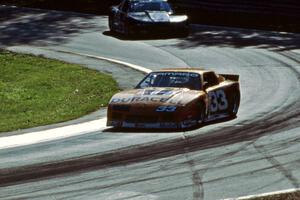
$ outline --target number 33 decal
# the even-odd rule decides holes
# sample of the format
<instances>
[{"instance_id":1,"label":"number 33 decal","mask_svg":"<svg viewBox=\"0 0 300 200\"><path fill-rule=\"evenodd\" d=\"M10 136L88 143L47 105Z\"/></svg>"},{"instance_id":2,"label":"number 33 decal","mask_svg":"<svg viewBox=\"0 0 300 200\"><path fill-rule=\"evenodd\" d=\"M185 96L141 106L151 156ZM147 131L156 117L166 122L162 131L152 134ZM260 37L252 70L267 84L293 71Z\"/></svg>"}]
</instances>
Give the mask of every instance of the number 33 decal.
<instances>
[{"instance_id":1,"label":"number 33 decal","mask_svg":"<svg viewBox=\"0 0 300 200\"><path fill-rule=\"evenodd\" d=\"M221 110L226 110L228 107L228 103L225 92L222 90L218 90L216 91L212 91L208 93L210 100L210 111L213 112L217 112L218 110L223 111Z\"/></svg>"}]
</instances>

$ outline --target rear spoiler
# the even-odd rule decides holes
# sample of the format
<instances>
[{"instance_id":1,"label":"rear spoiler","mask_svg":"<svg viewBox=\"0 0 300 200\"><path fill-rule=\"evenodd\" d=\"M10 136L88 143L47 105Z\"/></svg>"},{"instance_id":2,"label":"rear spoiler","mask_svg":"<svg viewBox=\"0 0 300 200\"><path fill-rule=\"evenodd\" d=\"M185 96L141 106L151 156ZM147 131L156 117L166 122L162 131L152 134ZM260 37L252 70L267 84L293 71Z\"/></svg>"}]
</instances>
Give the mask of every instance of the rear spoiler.
<instances>
[{"instance_id":1,"label":"rear spoiler","mask_svg":"<svg viewBox=\"0 0 300 200\"><path fill-rule=\"evenodd\" d=\"M239 81L239 75L233 74L218 74L221 76L225 78L225 80L238 81Z\"/></svg>"}]
</instances>

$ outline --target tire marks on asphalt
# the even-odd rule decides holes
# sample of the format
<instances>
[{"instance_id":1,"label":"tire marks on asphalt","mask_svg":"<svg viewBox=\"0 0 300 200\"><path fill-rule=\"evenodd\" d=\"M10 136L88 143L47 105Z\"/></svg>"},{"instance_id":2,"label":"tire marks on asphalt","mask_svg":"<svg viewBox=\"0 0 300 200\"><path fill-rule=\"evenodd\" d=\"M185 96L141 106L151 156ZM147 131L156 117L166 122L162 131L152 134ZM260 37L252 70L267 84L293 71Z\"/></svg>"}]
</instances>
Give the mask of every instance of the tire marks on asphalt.
<instances>
[{"instance_id":1,"label":"tire marks on asphalt","mask_svg":"<svg viewBox=\"0 0 300 200\"><path fill-rule=\"evenodd\" d=\"M188 166L191 172L193 185L193 199L196 200L200 200L204 199L204 190L202 181L202 177L200 175L199 171L196 170L194 160L189 157L189 155L190 149L189 151L188 137L187 139L183 133L183 139L186 143L186 147L184 149L184 157L186 158Z\"/></svg>"},{"instance_id":2,"label":"tire marks on asphalt","mask_svg":"<svg viewBox=\"0 0 300 200\"><path fill-rule=\"evenodd\" d=\"M253 144L254 147L257 151L259 153L272 165L272 167L276 168L286 179L288 179L294 188L298 188L300 187L300 183L297 178L293 176L293 175L289 170L284 167L284 165L279 162L275 157L270 154L269 154L267 150L265 150L263 146L258 146L260 145Z\"/></svg>"}]
</instances>

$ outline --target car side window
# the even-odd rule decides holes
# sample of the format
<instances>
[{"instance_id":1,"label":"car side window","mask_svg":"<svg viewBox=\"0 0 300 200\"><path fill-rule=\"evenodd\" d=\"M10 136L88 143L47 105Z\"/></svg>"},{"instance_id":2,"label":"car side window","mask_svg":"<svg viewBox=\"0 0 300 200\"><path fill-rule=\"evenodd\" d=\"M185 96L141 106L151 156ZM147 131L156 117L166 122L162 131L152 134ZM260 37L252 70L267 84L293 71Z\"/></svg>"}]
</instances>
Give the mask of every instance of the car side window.
<instances>
[{"instance_id":1,"label":"car side window","mask_svg":"<svg viewBox=\"0 0 300 200\"><path fill-rule=\"evenodd\" d=\"M203 74L203 79L205 83L206 81L209 87L214 86L219 84L219 83L218 79L215 73L213 72L207 72Z\"/></svg>"},{"instance_id":2,"label":"car side window","mask_svg":"<svg viewBox=\"0 0 300 200\"><path fill-rule=\"evenodd\" d=\"M154 86L155 83L154 82L158 80L156 80L157 76L156 74L151 74L149 75L143 80L139 84L136 88L143 88L150 87Z\"/></svg>"}]
</instances>

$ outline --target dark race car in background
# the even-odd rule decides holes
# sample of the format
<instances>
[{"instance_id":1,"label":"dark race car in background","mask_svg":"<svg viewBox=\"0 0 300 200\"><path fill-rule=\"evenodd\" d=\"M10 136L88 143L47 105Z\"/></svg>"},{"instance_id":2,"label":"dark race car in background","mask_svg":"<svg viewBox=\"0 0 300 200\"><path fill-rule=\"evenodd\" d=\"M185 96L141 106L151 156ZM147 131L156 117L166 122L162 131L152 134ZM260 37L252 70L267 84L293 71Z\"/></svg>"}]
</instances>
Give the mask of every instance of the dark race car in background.
<instances>
[{"instance_id":1,"label":"dark race car in background","mask_svg":"<svg viewBox=\"0 0 300 200\"><path fill-rule=\"evenodd\" d=\"M114 95L109 103L107 115L107 126L130 128L168 128L173 129L194 127L205 122L221 119L235 117L238 111L240 100L240 95L239 76L232 74L217 74L213 71L191 68L179 68L175 69L166 69L150 73L139 83L135 89L121 92Z\"/></svg>"},{"instance_id":2,"label":"dark race car in background","mask_svg":"<svg viewBox=\"0 0 300 200\"><path fill-rule=\"evenodd\" d=\"M141 33L153 33L157 34L172 33L178 33L182 34L187 35L189 31L189 26L188 17L185 15L176 15L167 0L123 0L119 5L111 7L109 17L109 27L111 31L116 32L122 33L126 35L131 35Z\"/></svg>"}]
</instances>

